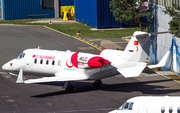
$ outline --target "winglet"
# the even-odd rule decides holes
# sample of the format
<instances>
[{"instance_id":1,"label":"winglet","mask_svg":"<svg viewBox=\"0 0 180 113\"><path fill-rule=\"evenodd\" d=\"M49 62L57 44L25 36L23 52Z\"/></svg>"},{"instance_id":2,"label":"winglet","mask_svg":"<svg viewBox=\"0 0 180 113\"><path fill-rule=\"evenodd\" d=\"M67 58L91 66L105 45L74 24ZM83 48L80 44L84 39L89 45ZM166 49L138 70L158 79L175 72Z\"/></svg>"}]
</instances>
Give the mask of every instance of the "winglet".
<instances>
[{"instance_id":1,"label":"winglet","mask_svg":"<svg viewBox=\"0 0 180 113\"><path fill-rule=\"evenodd\" d=\"M170 53L170 51L168 51L158 64L154 65L149 65L146 67L151 68L156 68L165 66L166 62L167 59Z\"/></svg>"}]
</instances>

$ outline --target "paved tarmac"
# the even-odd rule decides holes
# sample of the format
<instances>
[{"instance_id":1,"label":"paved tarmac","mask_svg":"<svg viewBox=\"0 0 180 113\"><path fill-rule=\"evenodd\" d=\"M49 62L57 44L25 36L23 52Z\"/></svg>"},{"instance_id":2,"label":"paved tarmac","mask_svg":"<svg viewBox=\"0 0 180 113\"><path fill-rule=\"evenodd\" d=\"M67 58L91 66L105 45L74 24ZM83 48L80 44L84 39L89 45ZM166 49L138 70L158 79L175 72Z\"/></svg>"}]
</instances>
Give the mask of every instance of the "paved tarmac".
<instances>
[{"instance_id":1,"label":"paved tarmac","mask_svg":"<svg viewBox=\"0 0 180 113\"><path fill-rule=\"evenodd\" d=\"M66 92L62 87L64 84L64 82L56 82L45 84L31 84L27 85L23 84L15 84L17 77L9 74L1 70L0 75L0 112L5 113L68 113L106 113L117 108L128 99L136 96L149 95L170 95L180 96L180 84L170 79L164 77L150 70L146 69L141 75L140 77L132 78L125 78L120 75L108 78L102 80L103 84L100 89L95 89L91 86L94 81L76 81L71 83L75 89L73 92ZM41 26L24 26L0 25L0 40L1 38L0 46L0 50L1 54L0 59L0 65L4 64L4 63L13 58L17 57L24 49L31 48L35 48L39 45L46 49L51 49L64 50L68 49L72 51L79 51L93 53L98 54L99 50L87 44L72 37L69 37L48 29ZM103 40L97 39L97 40L89 38L84 38L85 40L90 41L99 46ZM106 39L108 43L117 42L122 42L115 39ZM29 75L23 76L27 79L32 78L38 78L37 76ZM121 46L123 46L119 43L115 43ZM163 74L169 73L164 71ZM106 47L102 47L103 50Z\"/></svg>"}]
</instances>

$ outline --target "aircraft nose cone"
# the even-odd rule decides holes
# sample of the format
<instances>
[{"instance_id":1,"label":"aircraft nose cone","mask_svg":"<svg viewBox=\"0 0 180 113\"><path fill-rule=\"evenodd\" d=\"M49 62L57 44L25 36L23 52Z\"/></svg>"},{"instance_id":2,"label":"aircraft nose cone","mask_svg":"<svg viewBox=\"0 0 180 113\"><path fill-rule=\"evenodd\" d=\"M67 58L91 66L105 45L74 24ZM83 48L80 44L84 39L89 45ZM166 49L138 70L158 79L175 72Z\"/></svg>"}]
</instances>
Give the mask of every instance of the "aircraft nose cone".
<instances>
[{"instance_id":1,"label":"aircraft nose cone","mask_svg":"<svg viewBox=\"0 0 180 113\"><path fill-rule=\"evenodd\" d=\"M2 68L4 70L11 70L12 63L7 63L3 65Z\"/></svg>"}]
</instances>

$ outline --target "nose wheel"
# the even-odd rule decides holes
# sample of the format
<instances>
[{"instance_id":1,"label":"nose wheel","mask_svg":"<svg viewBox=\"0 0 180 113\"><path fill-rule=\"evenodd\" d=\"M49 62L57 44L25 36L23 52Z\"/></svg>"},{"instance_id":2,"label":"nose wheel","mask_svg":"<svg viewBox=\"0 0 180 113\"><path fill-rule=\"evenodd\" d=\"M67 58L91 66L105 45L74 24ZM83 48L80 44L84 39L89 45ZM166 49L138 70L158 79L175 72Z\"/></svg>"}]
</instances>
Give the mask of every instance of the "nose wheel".
<instances>
[{"instance_id":1,"label":"nose wheel","mask_svg":"<svg viewBox=\"0 0 180 113\"><path fill-rule=\"evenodd\" d=\"M94 84L93 82L93 87L96 88L100 88L102 83L102 81L100 80L95 80Z\"/></svg>"}]
</instances>

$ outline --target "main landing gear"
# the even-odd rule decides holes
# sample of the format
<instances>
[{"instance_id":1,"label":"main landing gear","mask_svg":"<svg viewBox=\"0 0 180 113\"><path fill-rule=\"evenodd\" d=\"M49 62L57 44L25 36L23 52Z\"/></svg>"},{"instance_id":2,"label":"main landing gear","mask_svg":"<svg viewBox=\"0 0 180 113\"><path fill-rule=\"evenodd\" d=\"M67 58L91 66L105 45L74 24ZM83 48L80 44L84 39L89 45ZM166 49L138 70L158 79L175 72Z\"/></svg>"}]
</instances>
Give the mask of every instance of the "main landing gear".
<instances>
[{"instance_id":1,"label":"main landing gear","mask_svg":"<svg viewBox=\"0 0 180 113\"><path fill-rule=\"evenodd\" d=\"M74 89L73 85L70 84L70 81L66 81L68 82L65 82L64 87L66 91L73 91ZM93 82L93 87L96 88L100 88L102 83L103 82L99 79L100 80L95 80L94 84Z\"/></svg>"},{"instance_id":2,"label":"main landing gear","mask_svg":"<svg viewBox=\"0 0 180 113\"><path fill-rule=\"evenodd\" d=\"M96 88L100 88L102 83L103 82L99 79L100 80L95 80L94 84L93 82L93 87Z\"/></svg>"},{"instance_id":3,"label":"main landing gear","mask_svg":"<svg viewBox=\"0 0 180 113\"><path fill-rule=\"evenodd\" d=\"M70 84L70 81L66 82L65 81L64 87L66 91L73 91L74 89L73 85Z\"/></svg>"}]
</instances>

